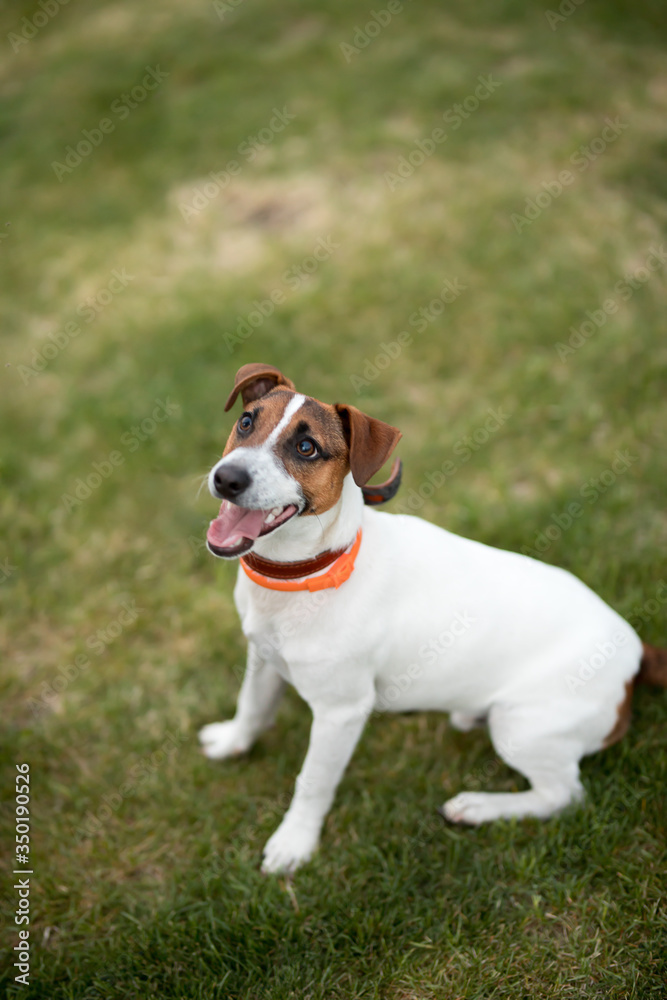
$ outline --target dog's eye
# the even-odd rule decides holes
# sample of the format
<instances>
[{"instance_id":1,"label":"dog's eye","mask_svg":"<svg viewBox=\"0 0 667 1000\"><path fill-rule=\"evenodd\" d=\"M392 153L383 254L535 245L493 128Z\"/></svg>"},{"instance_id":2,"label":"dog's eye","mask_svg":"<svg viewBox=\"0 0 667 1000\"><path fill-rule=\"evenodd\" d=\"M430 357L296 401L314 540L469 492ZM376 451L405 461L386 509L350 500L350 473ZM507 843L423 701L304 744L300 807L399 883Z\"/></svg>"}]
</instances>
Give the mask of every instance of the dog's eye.
<instances>
[{"instance_id":1,"label":"dog's eye","mask_svg":"<svg viewBox=\"0 0 667 1000\"><path fill-rule=\"evenodd\" d=\"M313 458L317 457L319 453L316 444L309 438L304 438L299 441L296 447L298 453L301 457L308 458Z\"/></svg>"},{"instance_id":2,"label":"dog's eye","mask_svg":"<svg viewBox=\"0 0 667 1000\"><path fill-rule=\"evenodd\" d=\"M248 413L243 413L239 419L238 424L238 429L242 432L247 432L252 428L253 424L253 420L252 415Z\"/></svg>"}]
</instances>

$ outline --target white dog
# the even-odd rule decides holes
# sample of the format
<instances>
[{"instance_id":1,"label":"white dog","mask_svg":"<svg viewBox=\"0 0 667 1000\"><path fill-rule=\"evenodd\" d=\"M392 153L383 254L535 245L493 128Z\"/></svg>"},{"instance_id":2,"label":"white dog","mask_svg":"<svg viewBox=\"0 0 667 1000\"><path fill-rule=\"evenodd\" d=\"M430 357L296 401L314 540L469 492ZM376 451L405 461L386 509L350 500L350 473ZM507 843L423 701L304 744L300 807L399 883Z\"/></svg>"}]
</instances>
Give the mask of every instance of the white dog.
<instances>
[{"instance_id":1,"label":"white dog","mask_svg":"<svg viewBox=\"0 0 667 1000\"><path fill-rule=\"evenodd\" d=\"M347 405L328 405L296 392L291 381L272 365L252 364L240 368L225 409L230 409L240 392L245 409L209 477L209 491L223 503L207 534L208 549L218 557L242 559L234 595L249 646L247 669L233 720L206 725L199 734L206 756L217 760L246 752L273 721L286 682L293 685L314 714L309 747L289 810L264 849L263 872L292 871L312 857L337 787L368 718L373 711L443 710L461 730L486 720L497 754L529 780L531 790L515 793L462 792L445 803L442 814L450 821L474 824L510 816L547 817L582 796L578 761L620 738L628 726L633 683L636 679L667 685L667 651L644 646L630 625L570 573L529 558L456 536L421 519L368 509L394 495L401 470L379 488L366 485L388 458L401 436L398 430Z\"/></svg>"}]
</instances>

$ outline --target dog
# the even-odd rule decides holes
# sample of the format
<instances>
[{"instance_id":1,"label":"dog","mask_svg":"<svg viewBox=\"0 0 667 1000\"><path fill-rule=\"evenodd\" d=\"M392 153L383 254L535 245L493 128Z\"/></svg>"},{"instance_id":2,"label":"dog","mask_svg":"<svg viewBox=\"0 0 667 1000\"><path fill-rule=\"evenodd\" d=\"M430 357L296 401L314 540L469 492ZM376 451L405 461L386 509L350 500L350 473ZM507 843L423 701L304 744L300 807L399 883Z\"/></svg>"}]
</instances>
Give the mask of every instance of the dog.
<instances>
[{"instance_id":1,"label":"dog","mask_svg":"<svg viewBox=\"0 0 667 1000\"><path fill-rule=\"evenodd\" d=\"M244 409L208 479L210 493L222 503L207 532L207 547L214 556L241 561L234 597L248 644L247 667L233 719L204 726L199 735L205 756L217 760L245 753L273 722L284 687L291 683L313 711L309 746L289 809L263 851L262 871L289 874L312 857L337 788L369 716L375 711L444 710L461 731L486 722L496 753L529 781L529 790L510 793L460 792L439 810L447 821L477 825L506 817L548 817L583 797L578 761L620 739L628 727L633 686L638 680L667 686L667 651L644 645L630 625L572 574L531 558L462 538L419 518L374 510L397 491L401 465L395 461L390 480L376 487L367 484L386 462L402 435L399 430L348 405L330 405L297 392L292 381L274 366L254 363L239 369L225 411L241 396Z\"/></svg>"}]
</instances>

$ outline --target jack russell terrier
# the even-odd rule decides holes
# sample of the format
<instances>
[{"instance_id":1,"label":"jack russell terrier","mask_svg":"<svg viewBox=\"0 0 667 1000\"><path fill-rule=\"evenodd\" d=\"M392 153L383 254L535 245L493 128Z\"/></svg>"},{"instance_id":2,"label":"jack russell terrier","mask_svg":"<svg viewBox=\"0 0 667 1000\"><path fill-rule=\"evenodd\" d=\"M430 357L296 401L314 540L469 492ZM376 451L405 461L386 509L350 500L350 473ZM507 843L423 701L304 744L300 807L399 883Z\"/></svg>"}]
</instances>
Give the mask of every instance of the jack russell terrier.
<instances>
[{"instance_id":1,"label":"jack russell terrier","mask_svg":"<svg viewBox=\"0 0 667 1000\"><path fill-rule=\"evenodd\" d=\"M667 651L643 645L632 627L571 573L524 556L461 538L419 518L372 510L396 493L401 465L395 461L391 479L377 487L366 485L388 459L402 433L348 405L330 405L296 392L293 383L273 366L251 363L240 368L224 410L230 410L240 393L245 407L208 479L211 494L223 503L207 532L207 548L217 557L241 560L234 597L248 642L247 666L234 719L207 725L199 732L204 754L214 760L245 753L273 721L286 683L291 683L311 708L313 717L308 751L288 811L263 851L263 872L291 872L311 858L335 792L369 716L374 711L446 711L461 731L486 721L497 755L528 779L531 789L514 793L462 792L446 802L440 811L449 822L476 824L507 817L547 817L581 797L579 759L619 740L628 727L633 684L638 680L667 686Z\"/></svg>"}]
</instances>

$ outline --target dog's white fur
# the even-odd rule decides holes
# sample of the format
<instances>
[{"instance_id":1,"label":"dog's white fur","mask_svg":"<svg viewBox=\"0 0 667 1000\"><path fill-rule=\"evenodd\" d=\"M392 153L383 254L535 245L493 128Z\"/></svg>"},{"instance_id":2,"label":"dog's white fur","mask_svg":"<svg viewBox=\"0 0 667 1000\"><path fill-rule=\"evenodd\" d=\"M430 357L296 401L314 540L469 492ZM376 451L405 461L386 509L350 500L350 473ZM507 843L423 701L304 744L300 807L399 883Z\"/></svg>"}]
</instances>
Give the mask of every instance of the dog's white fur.
<instances>
[{"instance_id":1,"label":"dog's white fur","mask_svg":"<svg viewBox=\"0 0 667 1000\"><path fill-rule=\"evenodd\" d=\"M351 545L360 526L364 533L353 574L340 588L318 592L278 592L259 587L240 569L234 595L249 646L247 669L233 720L206 726L199 733L206 755L216 760L245 752L273 721L286 682L292 684L313 712L309 747L290 808L265 847L264 872L292 871L312 857L337 786L372 711L442 710L451 713L452 723L465 730L484 717L497 754L529 780L530 790L514 793L461 792L444 805L444 815L451 821L475 824L512 815L546 817L583 795L578 771L580 758L601 748L614 726L627 682L637 673L642 652L641 642L629 624L570 573L521 555L496 549L454 535L417 517L380 512L364 506L362 493L349 473L337 504L319 516L295 517L255 543L254 552L267 559L290 562ZM300 489L272 452L274 437L259 448L237 447L219 462L247 463L256 493L242 503L264 507L294 502Z\"/></svg>"}]
</instances>

